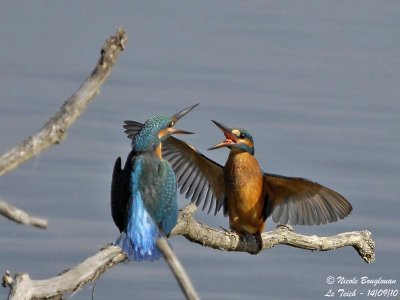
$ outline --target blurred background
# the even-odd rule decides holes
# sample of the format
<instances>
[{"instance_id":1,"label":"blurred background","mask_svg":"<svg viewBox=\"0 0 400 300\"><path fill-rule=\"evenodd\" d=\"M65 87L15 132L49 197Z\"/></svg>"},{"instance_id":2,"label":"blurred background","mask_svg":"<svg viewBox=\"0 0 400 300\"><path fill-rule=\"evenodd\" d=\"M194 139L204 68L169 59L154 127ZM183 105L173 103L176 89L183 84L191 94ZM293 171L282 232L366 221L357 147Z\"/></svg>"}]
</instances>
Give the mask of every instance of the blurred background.
<instances>
[{"instance_id":1,"label":"blurred background","mask_svg":"<svg viewBox=\"0 0 400 300\"><path fill-rule=\"evenodd\" d=\"M229 253L206 248L179 237L170 238L173 247L203 299L321 299L331 289L356 289L360 292L375 288L400 288L400 284L389 286L331 286L326 283L327 276L363 277L400 280L399 256L400 132L400 4L395 1L248 1L59 1L55 2L37 1L30 3L2 2L0 15L0 155L40 129L87 77L95 66L103 42L122 25L127 31L128 43L101 92L69 131L67 139L0 179L0 197L11 204L49 220L49 229L41 230L15 224L0 216L0 272L27 272L35 280L54 276L97 252L101 246L116 239L119 233L110 216L110 186L113 163L118 156L126 157L131 145L122 130L123 119L142 121L157 113L172 114L199 101L201 105L180 121L179 127L197 133L185 139L218 163L225 163L228 150L205 151L223 138L211 119L248 129L255 139L256 156L266 172L309 178L340 192L352 203L354 210L349 217L337 223L318 227L294 227L300 233L323 236L364 229L371 230L376 244L376 262L368 266L351 247L329 252L311 252L281 245L255 256L244 253ZM121 264L104 274L96 284L94 299L182 299L183 295L165 262ZM198 210L195 218L212 226L228 227L227 219L220 214L214 217ZM73 299L91 299L91 284L75 294ZM0 288L0 298L5 299L9 289ZM276 226L268 220L267 231ZM180 207L188 202L180 197Z\"/></svg>"}]
</instances>

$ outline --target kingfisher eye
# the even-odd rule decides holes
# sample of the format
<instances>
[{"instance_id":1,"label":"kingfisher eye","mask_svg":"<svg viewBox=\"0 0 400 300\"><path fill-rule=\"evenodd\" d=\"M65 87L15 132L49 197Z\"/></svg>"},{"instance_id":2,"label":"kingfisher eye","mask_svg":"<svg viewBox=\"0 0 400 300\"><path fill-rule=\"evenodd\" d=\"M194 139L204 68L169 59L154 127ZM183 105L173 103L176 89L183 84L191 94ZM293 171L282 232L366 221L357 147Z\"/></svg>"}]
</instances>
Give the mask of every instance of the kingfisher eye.
<instances>
[{"instance_id":1,"label":"kingfisher eye","mask_svg":"<svg viewBox=\"0 0 400 300\"><path fill-rule=\"evenodd\" d=\"M169 128L173 127L174 123L173 121L168 124L168 128Z\"/></svg>"},{"instance_id":2,"label":"kingfisher eye","mask_svg":"<svg viewBox=\"0 0 400 300\"><path fill-rule=\"evenodd\" d=\"M240 133L239 137L240 139L244 139L246 136L246 134L244 133Z\"/></svg>"}]
</instances>

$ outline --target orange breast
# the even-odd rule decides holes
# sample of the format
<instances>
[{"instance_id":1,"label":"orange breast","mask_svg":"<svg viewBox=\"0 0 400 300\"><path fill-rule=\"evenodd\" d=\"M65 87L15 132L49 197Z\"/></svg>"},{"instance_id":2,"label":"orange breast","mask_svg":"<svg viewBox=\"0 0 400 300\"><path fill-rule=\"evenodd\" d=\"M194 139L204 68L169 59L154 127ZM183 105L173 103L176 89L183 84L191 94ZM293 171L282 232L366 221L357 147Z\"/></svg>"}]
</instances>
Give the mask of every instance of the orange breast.
<instances>
[{"instance_id":1,"label":"orange breast","mask_svg":"<svg viewBox=\"0 0 400 300\"><path fill-rule=\"evenodd\" d=\"M263 212L264 205L263 176L257 160L247 152L235 153L232 150L224 169L225 188L227 200L229 219L231 229L239 233L248 233L252 234L261 233L264 227Z\"/></svg>"}]
</instances>

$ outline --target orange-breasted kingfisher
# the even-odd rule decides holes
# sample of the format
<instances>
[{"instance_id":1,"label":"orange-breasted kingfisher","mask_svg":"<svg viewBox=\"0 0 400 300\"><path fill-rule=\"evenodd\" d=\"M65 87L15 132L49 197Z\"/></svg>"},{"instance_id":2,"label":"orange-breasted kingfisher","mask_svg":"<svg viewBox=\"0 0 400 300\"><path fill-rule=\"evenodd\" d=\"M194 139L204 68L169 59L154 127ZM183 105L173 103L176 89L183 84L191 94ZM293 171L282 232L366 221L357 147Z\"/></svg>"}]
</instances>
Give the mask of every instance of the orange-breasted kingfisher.
<instances>
[{"instance_id":1,"label":"orange-breasted kingfisher","mask_svg":"<svg viewBox=\"0 0 400 300\"><path fill-rule=\"evenodd\" d=\"M127 158L124 168L121 170L121 157L117 158L113 171L111 191L111 209L113 220L121 233L116 242L127 255L129 259L137 261L157 259L161 256L156 244L157 238L164 235L169 236L177 221L178 212L177 201L177 181L171 165L162 156L162 146L164 141L174 134L190 134L191 132L180 130L174 128L175 123L194 108L197 104L171 116L163 115L157 115L149 119L143 124L132 121L126 121L127 131L132 141L132 149Z\"/></svg>"},{"instance_id":2,"label":"orange-breasted kingfisher","mask_svg":"<svg viewBox=\"0 0 400 300\"><path fill-rule=\"evenodd\" d=\"M167 139L163 151L164 157L169 160L176 174L180 191L198 205L203 204L203 210L208 206L209 213L215 202L215 214L223 207L224 216L228 215L231 229L241 235L250 234L259 237L263 231L266 219L271 216L274 222L284 224L318 225L334 222L347 216L352 210L351 204L340 194L315 182L303 178L283 176L264 172L254 156L254 143L251 134L246 130L239 128L229 128L217 122L213 121L224 133L225 138L222 142L212 146L209 150L225 147L229 148L230 152L226 164L222 166L200 153L192 146L172 137Z\"/></svg>"}]
</instances>

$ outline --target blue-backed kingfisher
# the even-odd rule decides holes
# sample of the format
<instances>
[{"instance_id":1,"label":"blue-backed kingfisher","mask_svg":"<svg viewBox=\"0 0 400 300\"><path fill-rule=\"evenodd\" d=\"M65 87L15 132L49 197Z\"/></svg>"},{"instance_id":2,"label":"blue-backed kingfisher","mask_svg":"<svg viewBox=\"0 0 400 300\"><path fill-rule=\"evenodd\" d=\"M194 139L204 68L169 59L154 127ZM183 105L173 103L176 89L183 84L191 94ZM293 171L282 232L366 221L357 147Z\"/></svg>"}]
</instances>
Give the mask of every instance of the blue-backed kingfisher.
<instances>
[{"instance_id":1,"label":"blue-backed kingfisher","mask_svg":"<svg viewBox=\"0 0 400 300\"><path fill-rule=\"evenodd\" d=\"M263 232L266 219L271 216L274 222L285 224L319 225L334 222L347 216L352 210L351 204L342 196L338 193L315 182L302 178L282 176L263 172L254 156L254 145L252 135L247 131L240 128L229 128L217 122L213 121L224 133L225 139L220 143L213 146L209 150L225 147L230 148L230 154L224 167L208 158L199 152L192 146L172 137L165 141L163 151L163 155L171 164L176 174L180 191L198 205L203 202L203 210L208 206L209 213L215 202L215 214L223 207L224 215L228 215L231 229L241 235L250 234L258 236Z\"/></svg>"},{"instance_id":2,"label":"blue-backed kingfisher","mask_svg":"<svg viewBox=\"0 0 400 300\"><path fill-rule=\"evenodd\" d=\"M177 203L177 181L171 165L162 156L162 146L164 141L174 134L188 134L192 132L178 130L173 127L178 120L194 108L197 104L171 116L157 115L149 119L143 124L133 121L125 121L126 132L132 140L132 149L127 158L124 168L121 170L121 157L116 160L112 177L111 196L111 207L113 220L121 233L116 242L127 255L129 259L137 261L146 260L154 260L160 258L160 253L156 245L156 240L163 235L169 236L177 221L178 210Z\"/></svg>"}]
</instances>

